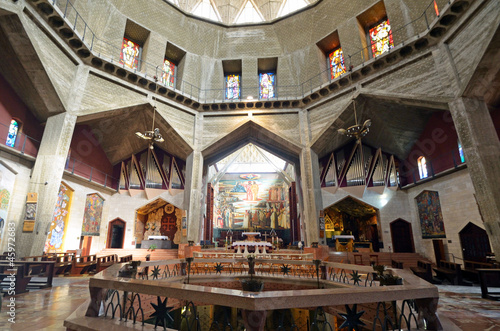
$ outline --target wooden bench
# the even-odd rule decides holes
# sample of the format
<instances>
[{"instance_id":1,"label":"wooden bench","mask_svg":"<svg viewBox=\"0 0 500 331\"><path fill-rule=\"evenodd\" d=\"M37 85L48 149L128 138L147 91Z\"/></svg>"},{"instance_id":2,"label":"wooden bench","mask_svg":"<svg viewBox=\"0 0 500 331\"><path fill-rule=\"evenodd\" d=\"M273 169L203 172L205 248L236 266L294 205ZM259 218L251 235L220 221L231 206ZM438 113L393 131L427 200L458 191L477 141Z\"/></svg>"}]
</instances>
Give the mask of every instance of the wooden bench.
<instances>
[{"instance_id":1,"label":"wooden bench","mask_svg":"<svg viewBox=\"0 0 500 331\"><path fill-rule=\"evenodd\" d=\"M416 267L410 267L410 268L415 275L427 281L428 282L432 283L434 282L432 274L432 264L429 262L421 260L416 261L418 262Z\"/></svg>"},{"instance_id":2,"label":"wooden bench","mask_svg":"<svg viewBox=\"0 0 500 331\"><path fill-rule=\"evenodd\" d=\"M97 257L94 253L94 255L91 255L75 257L72 260L71 275L80 275L90 273L95 273L96 268L97 264Z\"/></svg>"},{"instance_id":3,"label":"wooden bench","mask_svg":"<svg viewBox=\"0 0 500 331\"><path fill-rule=\"evenodd\" d=\"M2 261L0 264L0 275L2 283L2 289L9 288L11 281L7 277L15 274L15 294L25 293L30 288L41 288L52 287L54 268L55 261L15 261L11 263L10 261Z\"/></svg>"},{"instance_id":4,"label":"wooden bench","mask_svg":"<svg viewBox=\"0 0 500 331\"><path fill-rule=\"evenodd\" d=\"M27 286L32 277L25 276L24 267L23 265L16 265L12 266L10 262L6 261L2 261L0 264L0 284L2 295L12 295L24 293L28 291ZM14 284L12 284L12 279L14 276Z\"/></svg>"},{"instance_id":5,"label":"wooden bench","mask_svg":"<svg viewBox=\"0 0 500 331\"><path fill-rule=\"evenodd\" d=\"M478 283L479 281L479 273L476 269L492 269L496 267L491 263L488 263L473 261L464 260L464 262L463 277L471 281Z\"/></svg>"},{"instance_id":6,"label":"wooden bench","mask_svg":"<svg viewBox=\"0 0 500 331\"><path fill-rule=\"evenodd\" d=\"M392 268L403 269L404 267L404 263L401 261L396 260L392 259L391 262Z\"/></svg>"},{"instance_id":7,"label":"wooden bench","mask_svg":"<svg viewBox=\"0 0 500 331\"><path fill-rule=\"evenodd\" d=\"M478 273L481 290L482 298L490 299L498 301L500 300L500 292L489 292L487 287L500 287L500 269L487 268L487 269L478 268L476 270Z\"/></svg>"},{"instance_id":8,"label":"wooden bench","mask_svg":"<svg viewBox=\"0 0 500 331\"><path fill-rule=\"evenodd\" d=\"M120 263L129 262L133 260L133 258L132 254L124 256L123 256L119 258L119 261Z\"/></svg>"},{"instance_id":9,"label":"wooden bench","mask_svg":"<svg viewBox=\"0 0 500 331\"><path fill-rule=\"evenodd\" d=\"M462 285L462 275L461 264L458 264L451 262L440 260L437 267L432 269L436 272L437 278L450 281L454 285Z\"/></svg>"},{"instance_id":10,"label":"wooden bench","mask_svg":"<svg viewBox=\"0 0 500 331\"><path fill-rule=\"evenodd\" d=\"M115 253L111 255L97 257L96 272L96 273L100 272L105 269L114 264L118 262L118 257Z\"/></svg>"}]
</instances>

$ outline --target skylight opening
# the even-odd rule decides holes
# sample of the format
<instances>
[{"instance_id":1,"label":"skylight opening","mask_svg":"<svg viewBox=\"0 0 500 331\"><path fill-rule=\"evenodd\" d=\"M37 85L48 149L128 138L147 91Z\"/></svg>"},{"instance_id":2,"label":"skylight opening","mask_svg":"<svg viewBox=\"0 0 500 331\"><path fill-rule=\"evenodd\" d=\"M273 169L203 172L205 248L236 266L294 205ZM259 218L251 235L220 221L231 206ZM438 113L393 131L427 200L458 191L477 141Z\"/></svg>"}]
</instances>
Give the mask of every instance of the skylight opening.
<instances>
[{"instance_id":1,"label":"skylight opening","mask_svg":"<svg viewBox=\"0 0 500 331\"><path fill-rule=\"evenodd\" d=\"M248 0L245 5L242 9L240 13L237 17L234 23L236 24L253 23L259 23L264 21L263 17L257 9L254 4L251 0Z\"/></svg>"},{"instance_id":2,"label":"skylight opening","mask_svg":"<svg viewBox=\"0 0 500 331\"><path fill-rule=\"evenodd\" d=\"M277 17L281 17L289 14L305 7L309 5L308 4L307 2L303 0L285 0L282 5L278 14Z\"/></svg>"},{"instance_id":3,"label":"skylight opening","mask_svg":"<svg viewBox=\"0 0 500 331\"><path fill-rule=\"evenodd\" d=\"M197 6L193 9L192 14L209 19L209 20L216 21L220 22L221 21L220 17L216 11L210 0L201 0L203 1L199 2Z\"/></svg>"}]
</instances>

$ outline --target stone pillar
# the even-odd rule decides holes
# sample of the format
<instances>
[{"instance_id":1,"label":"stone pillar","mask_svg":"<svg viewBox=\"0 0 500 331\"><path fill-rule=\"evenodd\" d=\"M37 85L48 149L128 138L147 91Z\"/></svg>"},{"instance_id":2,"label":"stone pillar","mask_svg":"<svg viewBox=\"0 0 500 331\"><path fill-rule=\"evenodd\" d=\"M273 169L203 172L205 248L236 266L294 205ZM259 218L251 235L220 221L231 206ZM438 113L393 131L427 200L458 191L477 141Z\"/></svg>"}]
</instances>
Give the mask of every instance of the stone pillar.
<instances>
[{"instance_id":1,"label":"stone pillar","mask_svg":"<svg viewBox=\"0 0 500 331\"><path fill-rule=\"evenodd\" d=\"M305 233L306 245L309 246L314 242L319 242L319 211L322 207L322 199L321 192L318 156L310 147L310 133L307 115L307 111L303 110L299 113L301 141L305 146L302 150L299 157L303 207L301 219L305 227Z\"/></svg>"},{"instance_id":2,"label":"stone pillar","mask_svg":"<svg viewBox=\"0 0 500 331\"><path fill-rule=\"evenodd\" d=\"M187 166L186 169L185 198L187 209L187 238L185 241L192 241L195 243L200 243L200 235L203 224L203 210L205 206L205 199L206 185L203 184L203 157L201 151L201 138L203 131L203 115L197 113L195 123L194 149L193 151L186 161Z\"/></svg>"},{"instance_id":3,"label":"stone pillar","mask_svg":"<svg viewBox=\"0 0 500 331\"><path fill-rule=\"evenodd\" d=\"M463 148L469 172L473 183L480 212L493 250L496 254L497 262L500 258L500 161L500 142L487 107L484 101L476 99L463 98L459 98L450 103L450 110L456 129L459 138Z\"/></svg>"},{"instance_id":4,"label":"stone pillar","mask_svg":"<svg viewBox=\"0 0 500 331\"><path fill-rule=\"evenodd\" d=\"M18 258L19 257L42 254L47 236L48 230L52 221L58 193L66 162L68 152L72 138L77 116L66 113L62 113L51 117L47 120L41 143L32 173L28 192L34 192L38 193L38 201L35 228L32 233L22 233L22 219L17 231L19 240L16 244Z\"/></svg>"}]
</instances>

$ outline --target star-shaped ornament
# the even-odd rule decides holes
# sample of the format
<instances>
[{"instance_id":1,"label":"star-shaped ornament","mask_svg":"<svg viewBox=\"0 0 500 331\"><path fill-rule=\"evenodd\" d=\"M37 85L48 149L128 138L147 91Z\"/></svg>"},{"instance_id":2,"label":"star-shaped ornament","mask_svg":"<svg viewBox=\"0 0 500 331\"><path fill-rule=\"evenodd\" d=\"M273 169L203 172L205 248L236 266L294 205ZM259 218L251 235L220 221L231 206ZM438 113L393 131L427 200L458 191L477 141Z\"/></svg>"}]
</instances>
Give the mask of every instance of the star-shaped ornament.
<instances>
[{"instance_id":1,"label":"star-shaped ornament","mask_svg":"<svg viewBox=\"0 0 500 331\"><path fill-rule=\"evenodd\" d=\"M216 273L217 274L221 274L222 271L224 266L220 263L216 263L215 269Z\"/></svg>"},{"instance_id":2,"label":"star-shaped ornament","mask_svg":"<svg viewBox=\"0 0 500 331\"><path fill-rule=\"evenodd\" d=\"M354 283L354 285L359 285L361 279L361 275L359 275L357 271L354 271L350 274L351 278L351 279Z\"/></svg>"},{"instance_id":3,"label":"star-shaped ornament","mask_svg":"<svg viewBox=\"0 0 500 331\"><path fill-rule=\"evenodd\" d=\"M165 329L166 329L167 325L167 319L171 321L172 322L174 321L172 317L170 316L169 311L175 307L167 307L167 302L168 298L167 298L162 302L160 297L158 295L157 300L158 304L156 305L152 303L151 304L155 310L155 312L149 316L151 317L155 317L155 328L160 325Z\"/></svg>"},{"instance_id":4,"label":"star-shaped ornament","mask_svg":"<svg viewBox=\"0 0 500 331\"><path fill-rule=\"evenodd\" d=\"M344 318L344 322L342 324L339 328L340 329L347 327L349 331L353 330L357 331L359 330L359 326L363 326L366 325L364 322L360 321L360 317L364 314L364 311L356 312L357 308L357 304L354 304L352 309L347 305L345 305L346 309L346 313L340 313L338 314Z\"/></svg>"},{"instance_id":5,"label":"star-shaped ornament","mask_svg":"<svg viewBox=\"0 0 500 331\"><path fill-rule=\"evenodd\" d=\"M160 270L159 266L154 266L153 270L152 271L151 276L153 277L153 281L155 279L158 279L159 273L160 275Z\"/></svg>"},{"instance_id":6,"label":"star-shaped ornament","mask_svg":"<svg viewBox=\"0 0 500 331\"><path fill-rule=\"evenodd\" d=\"M288 265L284 265L281 267L281 271L284 275L288 275L291 269L290 268Z\"/></svg>"}]
</instances>

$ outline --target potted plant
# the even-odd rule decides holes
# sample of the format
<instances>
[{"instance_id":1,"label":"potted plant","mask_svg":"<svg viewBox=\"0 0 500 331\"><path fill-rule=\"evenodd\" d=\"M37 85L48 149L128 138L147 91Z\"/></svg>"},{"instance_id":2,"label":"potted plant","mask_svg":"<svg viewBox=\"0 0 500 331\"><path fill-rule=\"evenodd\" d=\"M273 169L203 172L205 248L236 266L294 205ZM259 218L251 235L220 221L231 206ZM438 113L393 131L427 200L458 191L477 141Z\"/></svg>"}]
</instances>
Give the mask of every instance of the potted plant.
<instances>
[{"instance_id":1,"label":"potted plant","mask_svg":"<svg viewBox=\"0 0 500 331\"><path fill-rule=\"evenodd\" d=\"M154 244L152 244L148 249L148 251L153 251L158 247Z\"/></svg>"},{"instance_id":2,"label":"potted plant","mask_svg":"<svg viewBox=\"0 0 500 331\"><path fill-rule=\"evenodd\" d=\"M373 268L377 273L377 278L379 281L381 286L398 285L402 285L404 280L396 275L395 275L388 273L383 274L386 268L384 265L374 265Z\"/></svg>"}]
</instances>

